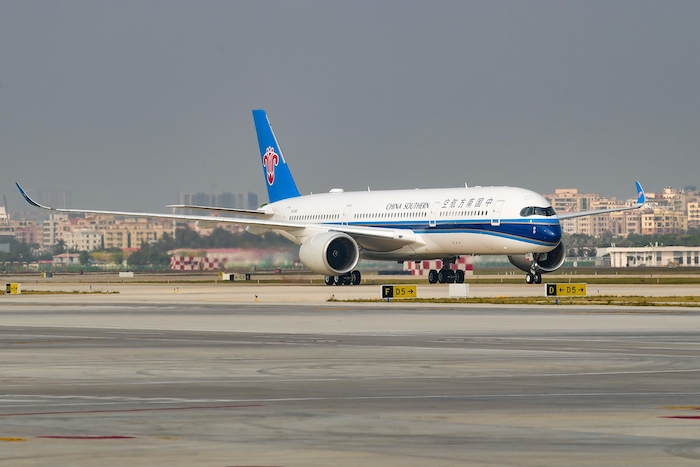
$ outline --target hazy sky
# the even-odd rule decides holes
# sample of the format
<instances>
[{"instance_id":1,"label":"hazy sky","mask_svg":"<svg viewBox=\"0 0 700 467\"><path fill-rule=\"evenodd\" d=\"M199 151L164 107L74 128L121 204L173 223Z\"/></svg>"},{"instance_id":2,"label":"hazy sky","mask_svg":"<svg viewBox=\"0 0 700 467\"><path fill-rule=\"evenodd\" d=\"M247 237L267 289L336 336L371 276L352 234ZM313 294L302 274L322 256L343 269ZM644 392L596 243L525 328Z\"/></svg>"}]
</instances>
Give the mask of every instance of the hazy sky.
<instances>
[{"instance_id":1,"label":"hazy sky","mask_svg":"<svg viewBox=\"0 0 700 467\"><path fill-rule=\"evenodd\" d=\"M322 192L334 187L365 189L484 185L516 185L548 193L561 186L626 198L634 195L634 180L639 179L648 192L700 183L700 1L508 2L320 1L316 2L36 1L0 1L0 194L7 194L12 207L21 207L13 182L18 181L28 189L70 188L74 208L163 210L182 191L253 191L267 199L250 109L266 109L301 193Z\"/></svg>"}]
</instances>

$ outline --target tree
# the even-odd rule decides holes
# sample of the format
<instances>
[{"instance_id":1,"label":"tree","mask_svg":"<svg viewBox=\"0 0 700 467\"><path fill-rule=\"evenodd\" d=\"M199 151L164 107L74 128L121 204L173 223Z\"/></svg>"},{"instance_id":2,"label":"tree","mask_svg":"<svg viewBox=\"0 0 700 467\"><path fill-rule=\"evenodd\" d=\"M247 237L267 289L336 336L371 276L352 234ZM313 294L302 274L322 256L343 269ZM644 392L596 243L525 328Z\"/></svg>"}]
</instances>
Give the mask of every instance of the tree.
<instances>
[{"instance_id":1,"label":"tree","mask_svg":"<svg viewBox=\"0 0 700 467\"><path fill-rule=\"evenodd\" d=\"M174 237L166 233L153 244L143 243L138 251L131 254L127 260L129 265L140 265L165 266L170 264L170 255L166 252L176 249L188 249L197 250L211 248L298 248L294 244L277 233L269 232L263 235L254 235L245 231L233 233L217 226L209 236L203 236L190 228L177 228Z\"/></svg>"},{"instance_id":2,"label":"tree","mask_svg":"<svg viewBox=\"0 0 700 467\"><path fill-rule=\"evenodd\" d=\"M111 253L111 261L116 264L121 264L123 261L125 256L123 251L117 251L119 252L115 252Z\"/></svg>"},{"instance_id":3,"label":"tree","mask_svg":"<svg viewBox=\"0 0 700 467\"><path fill-rule=\"evenodd\" d=\"M81 265L86 266L89 264L90 256L89 252L87 250L83 250L82 252L81 250L79 257L79 261Z\"/></svg>"},{"instance_id":4,"label":"tree","mask_svg":"<svg viewBox=\"0 0 700 467\"><path fill-rule=\"evenodd\" d=\"M127 260L129 265L138 265L142 266L147 265L156 265L161 266L170 264L170 256L165 252L160 251L147 243L143 243L138 251L131 254Z\"/></svg>"},{"instance_id":5,"label":"tree","mask_svg":"<svg viewBox=\"0 0 700 467\"><path fill-rule=\"evenodd\" d=\"M66 245L64 240L63 239L59 239L57 243L53 246L52 251L53 254L56 255L62 254L66 252Z\"/></svg>"},{"instance_id":6,"label":"tree","mask_svg":"<svg viewBox=\"0 0 700 467\"><path fill-rule=\"evenodd\" d=\"M35 255L35 258L38 260L51 260L53 259L53 255L51 252L44 250L42 252L37 255Z\"/></svg>"}]
</instances>

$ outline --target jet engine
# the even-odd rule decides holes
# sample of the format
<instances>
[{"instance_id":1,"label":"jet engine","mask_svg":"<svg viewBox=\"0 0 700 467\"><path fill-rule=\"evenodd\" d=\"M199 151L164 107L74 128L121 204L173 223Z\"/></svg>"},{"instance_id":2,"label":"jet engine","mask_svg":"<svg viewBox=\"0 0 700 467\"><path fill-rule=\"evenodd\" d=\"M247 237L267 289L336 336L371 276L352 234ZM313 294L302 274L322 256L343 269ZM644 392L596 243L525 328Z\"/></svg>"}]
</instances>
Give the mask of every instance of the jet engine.
<instances>
[{"instance_id":1,"label":"jet engine","mask_svg":"<svg viewBox=\"0 0 700 467\"><path fill-rule=\"evenodd\" d=\"M359 248L354 239L345 233L337 232L326 232L316 235L302 244L299 251L299 258L304 265L313 271L317 273L329 276L340 276L349 273L356 266L359 259Z\"/></svg>"},{"instance_id":2,"label":"jet engine","mask_svg":"<svg viewBox=\"0 0 700 467\"><path fill-rule=\"evenodd\" d=\"M509 261L517 268L528 273L532 271L536 272L549 273L555 271L561 267L566 257L566 249L563 242L560 242L553 250L547 253L539 253L527 255L508 256Z\"/></svg>"}]
</instances>

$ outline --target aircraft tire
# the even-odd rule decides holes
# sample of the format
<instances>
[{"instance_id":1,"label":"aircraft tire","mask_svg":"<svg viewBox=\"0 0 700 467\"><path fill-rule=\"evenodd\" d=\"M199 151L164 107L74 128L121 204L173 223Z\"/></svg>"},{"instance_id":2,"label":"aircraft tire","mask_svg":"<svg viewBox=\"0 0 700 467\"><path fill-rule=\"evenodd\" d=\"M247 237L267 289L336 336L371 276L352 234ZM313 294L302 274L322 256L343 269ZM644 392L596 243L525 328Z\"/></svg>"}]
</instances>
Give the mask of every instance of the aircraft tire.
<instances>
[{"instance_id":1,"label":"aircraft tire","mask_svg":"<svg viewBox=\"0 0 700 467\"><path fill-rule=\"evenodd\" d=\"M455 272L455 282L458 283L464 283L465 277L465 273L463 270L459 269Z\"/></svg>"},{"instance_id":2,"label":"aircraft tire","mask_svg":"<svg viewBox=\"0 0 700 467\"><path fill-rule=\"evenodd\" d=\"M351 285L359 285L361 281L361 275L360 271L354 270L356 271L352 271L351 276Z\"/></svg>"},{"instance_id":3,"label":"aircraft tire","mask_svg":"<svg viewBox=\"0 0 700 467\"><path fill-rule=\"evenodd\" d=\"M438 282L438 274L437 270L432 269L430 270L429 271L428 277L428 281L430 284L434 284Z\"/></svg>"},{"instance_id":4,"label":"aircraft tire","mask_svg":"<svg viewBox=\"0 0 700 467\"><path fill-rule=\"evenodd\" d=\"M533 284L534 282L534 278L532 274L528 272L525 279L527 284Z\"/></svg>"},{"instance_id":5,"label":"aircraft tire","mask_svg":"<svg viewBox=\"0 0 700 467\"><path fill-rule=\"evenodd\" d=\"M333 285L333 276L326 276L328 275L324 276L324 281L327 286L329 286Z\"/></svg>"},{"instance_id":6,"label":"aircraft tire","mask_svg":"<svg viewBox=\"0 0 700 467\"><path fill-rule=\"evenodd\" d=\"M447 269L446 272L446 283L455 283L456 281L456 272L450 269Z\"/></svg>"}]
</instances>

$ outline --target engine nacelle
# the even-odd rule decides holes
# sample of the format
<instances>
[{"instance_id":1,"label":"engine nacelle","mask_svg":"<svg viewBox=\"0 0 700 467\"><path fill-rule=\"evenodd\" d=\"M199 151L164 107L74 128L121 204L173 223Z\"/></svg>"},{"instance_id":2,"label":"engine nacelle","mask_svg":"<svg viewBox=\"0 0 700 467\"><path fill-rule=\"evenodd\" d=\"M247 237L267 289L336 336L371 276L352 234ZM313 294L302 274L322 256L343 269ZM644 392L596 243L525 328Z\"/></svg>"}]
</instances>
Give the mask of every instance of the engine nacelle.
<instances>
[{"instance_id":1,"label":"engine nacelle","mask_svg":"<svg viewBox=\"0 0 700 467\"><path fill-rule=\"evenodd\" d=\"M304 265L316 273L332 276L338 276L348 273L354 269L359 259L359 248L354 239L345 233L335 232L326 232L314 236L302 244L299 251L299 258Z\"/></svg>"},{"instance_id":2,"label":"engine nacelle","mask_svg":"<svg viewBox=\"0 0 700 467\"><path fill-rule=\"evenodd\" d=\"M530 272L532 268L537 272L548 273L555 271L561 267L566 257L566 249L563 242L560 242L553 250L547 253L543 253L527 255L508 256L509 261L517 268L526 272ZM532 264L535 263L534 269Z\"/></svg>"}]
</instances>

